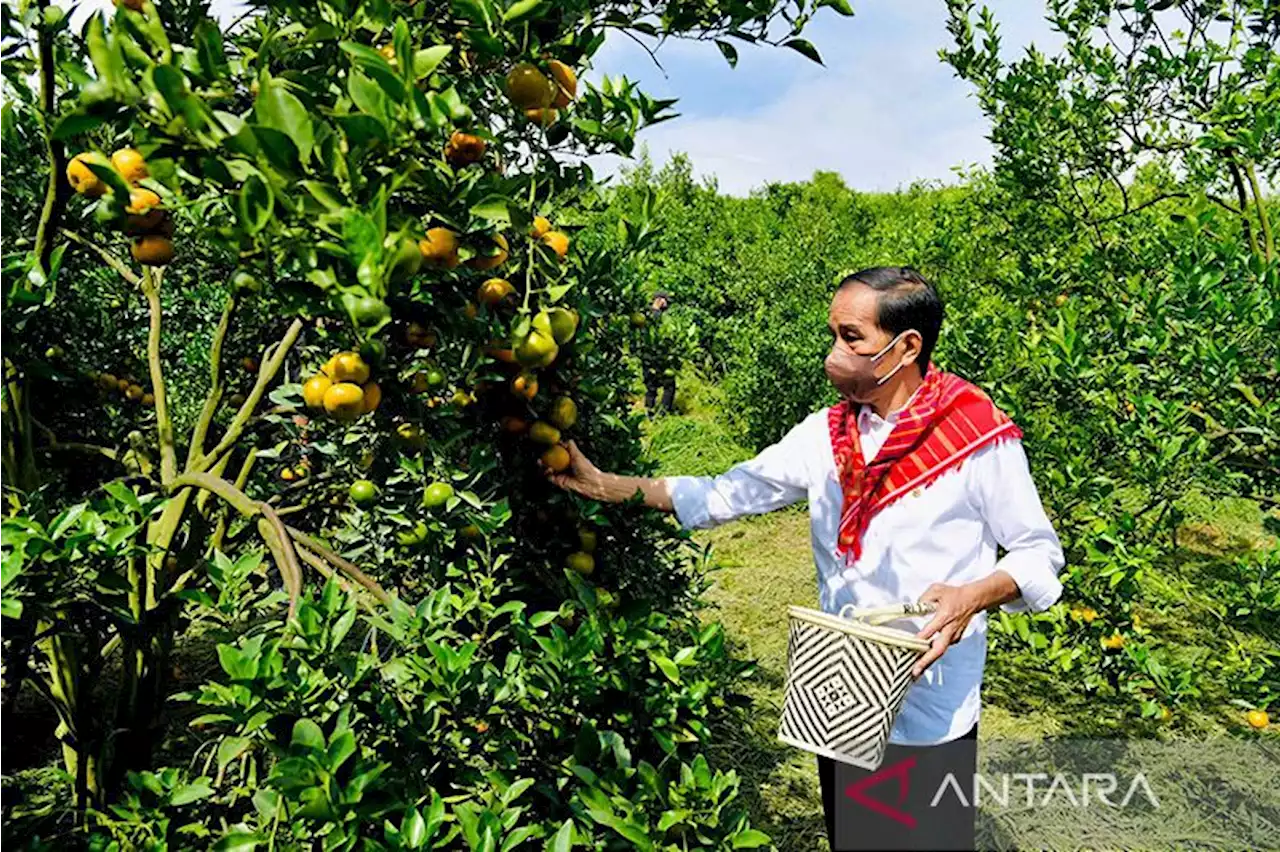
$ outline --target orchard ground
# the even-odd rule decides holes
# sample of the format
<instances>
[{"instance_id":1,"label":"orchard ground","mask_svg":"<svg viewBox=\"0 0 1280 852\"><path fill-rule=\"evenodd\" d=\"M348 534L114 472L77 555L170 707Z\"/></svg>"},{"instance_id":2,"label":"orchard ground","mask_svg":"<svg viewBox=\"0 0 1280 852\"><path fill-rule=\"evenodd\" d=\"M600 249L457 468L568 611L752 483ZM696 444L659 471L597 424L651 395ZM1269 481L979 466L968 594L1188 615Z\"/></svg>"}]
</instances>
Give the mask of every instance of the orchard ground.
<instances>
[{"instance_id":1,"label":"orchard ground","mask_svg":"<svg viewBox=\"0 0 1280 852\"><path fill-rule=\"evenodd\" d=\"M744 776L743 790L752 808L752 822L771 835L783 852L827 848L815 761L809 754L777 742L776 729L783 701L787 658L786 608L791 605L812 606L817 598L807 515L804 504L691 534L696 542L711 549L713 566L706 618L723 622L736 656L758 662L758 670L743 686L755 709L749 728L724 728L711 749L720 765L733 766ZM1181 615L1153 628L1180 634L1187 656L1220 652L1222 640L1209 613L1214 610L1205 579L1223 562L1251 552L1259 554L1277 546L1277 513L1264 513L1251 500L1213 501L1191 493L1185 500L1189 517L1177 536L1185 557L1177 569L1154 578L1149 592L1181 606L1172 610ZM663 475L714 475L754 454L736 441L723 412L723 393L690 367L680 377L675 414L654 419L647 431L647 444ZM1089 729L1094 718L1082 689L1077 703L1048 702L1036 694L1043 673L1026 671L997 652L988 657L980 741L1038 740L1063 736L1125 736L1120 724ZM983 812L979 824L981 848L1066 848L1080 843L1075 816L1064 811L1047 820L1036 814L1017 819ZM1239 728L1239 707L1207 707L1193 702L1156 730L1142 730L1143 737L1213 737ZM1121 824L1105 845L1121 848L1153 847L1153 837ZM1203 814L1175 811L1170 815L1169 844L1177 843ZM1257 789L1258 769L1267 772L1266 764L1235 766L1226 771L1242 788ZM1226 815L1233 805L1213 800L1203 805ZM1273 808L1280 804L1280 793L1259 789Z\"/></svg>"}]
</instances>

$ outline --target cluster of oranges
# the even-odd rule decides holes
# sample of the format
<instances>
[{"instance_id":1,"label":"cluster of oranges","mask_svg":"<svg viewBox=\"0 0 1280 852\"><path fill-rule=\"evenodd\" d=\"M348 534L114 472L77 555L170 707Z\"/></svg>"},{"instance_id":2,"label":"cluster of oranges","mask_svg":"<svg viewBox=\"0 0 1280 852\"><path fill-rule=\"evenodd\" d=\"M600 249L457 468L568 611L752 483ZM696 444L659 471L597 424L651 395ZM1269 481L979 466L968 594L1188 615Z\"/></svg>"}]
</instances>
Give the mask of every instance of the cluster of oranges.
<instances>
[{"instance_id":1,"label":"cluster of oranges","mask_svg":"<svg viewBox=\"0 0 1280 852\"><path fill-rule=\"evenodd\" d=\"M128 402L140 404L147 407L154 406L155 402L154 394L148 391L131 376L118 377L110 373L105 372L101 373L90 373L89 378L96 382L102 390L111 393L120 393Z\"/></svg>"},{"instance_id":2,"label":"cluster of oranges","mask_svg":"<svg viewBox=\"0 0 1280 852\"><path fill-rule=\"evenodd\" d=\"M509 259L510 244L502 233L493 235L492 244L487 250L492 253L474 255L462 263L459 253L461 242L458 233L447 227L438 226L428 229L418 243L424 265L434 269L456 269L460 264L470 269L485 271L496 269ZM570 239L563 231L553 230L549 221L544 216L536 216L530 236L552 251L562 262L568 254ZM501 281L506 279L489 279Z\"/></svg>"},{"instance_id":3,"label":"cluster of oranges","mask_svg":"<svg viewBox=\"0 0 1280 852\"><path fill-rule=\"evenodd\" d=\"M506 93L513 105L522 110L529 121L543 127L548 127L555 123L559 116L559 110L566 108L575 98L577 93L577 77L573 69L559 60L548 60L545 73L531 62L521 62L512 68L506 78Z\"/></svg>"},{"instance_id":4,"label":"cluster of oranges","mask_svg":"<svg viewBox=\"0 0 1280 852\"><path fill-rule=\"evenodd\" d=\"M174 226L169 212L162 207L160 196L153 190L137 185L150 176L144 157L134 148L123 148L113 153L109 160L99 152L80 153L69 162L66 172L67 180L75 192L90 198L100 199L97 215L104 224L120 224L125 234L133 238L131 252L137 262L151 266L164 266L174 258L173 240ZM127 201L115 198L110 186L96 174L91 165L112 169L131 187Z\"/></svg>"},{"instance_id":5,"label":"cluster of oranges","mask_svg":"<svg viewBox=\"0 0 1280 852\"><path fill-rule=\"evenodd\" d=\"M370 381L371 369L358 353L346 351L333 355L320 370L303 384L303 397L307 406L314 409L322 409L340 421L350 422L365 414L373 412L381 402L382 392L377 382Z\"/></svg>"}]
</instances>

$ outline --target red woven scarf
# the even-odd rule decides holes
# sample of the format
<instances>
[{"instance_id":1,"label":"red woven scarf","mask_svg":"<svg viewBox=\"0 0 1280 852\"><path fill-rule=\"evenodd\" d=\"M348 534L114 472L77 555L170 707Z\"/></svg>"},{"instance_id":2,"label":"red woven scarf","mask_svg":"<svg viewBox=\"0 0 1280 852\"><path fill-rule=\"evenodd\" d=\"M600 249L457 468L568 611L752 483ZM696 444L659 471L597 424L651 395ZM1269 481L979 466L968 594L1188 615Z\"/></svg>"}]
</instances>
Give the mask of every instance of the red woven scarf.
<instances>
[{"instance_id":1,"label":"red woven scarf","mask_svg":"<svg viewBox=\"0 0 1280 852\"><path fill-rule=\"evenodd\" d=\"M829 409L829 425L836 468L844 492L837 550L850 564L861 556L861 540L872 517L902 496L927 485L959 465L972 453L1001 439L1021 438L1021 431L979 388L956 376L929 366L923 383L898 418L890 435L870 464L864 462L857 422L860 404L845 400Z\"/></svg>"}]
</instances>

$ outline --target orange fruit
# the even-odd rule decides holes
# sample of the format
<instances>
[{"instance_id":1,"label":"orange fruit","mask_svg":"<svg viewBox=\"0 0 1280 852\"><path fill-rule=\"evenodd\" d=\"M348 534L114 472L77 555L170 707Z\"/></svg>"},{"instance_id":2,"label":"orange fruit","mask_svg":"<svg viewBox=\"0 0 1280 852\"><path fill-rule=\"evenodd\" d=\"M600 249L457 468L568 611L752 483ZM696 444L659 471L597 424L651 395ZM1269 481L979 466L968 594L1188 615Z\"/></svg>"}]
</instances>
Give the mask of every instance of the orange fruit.
<instances>
[{"instance_id":1,"label":"orange fruit","mask_svg":"<svg viewBox=\"0 0 1280 852\"><path fill-rule=\"evenodd\" d=\"M539 421L532 424L529 430L529 438L535 442L550 445L554 445L559 443L561 436L560 431L555 427L543 421Z\"/></svg>"},{"instance_id":2,"label":"orange fruit","mask_svg":"<svg viewBox=\"0 0 1280 852\"><path fill-rule=\"evenodd\" d=\"M542 462L553 472L561 472L569 468L571 461L571 456L566 448L558 444L556 444L544 451L541 457Z\"/></svg>"},{"instance_id":3,"label":"orange fruit","mask_svg":"<svg viewBox=\"0 0 1280 852\"><path fill-rule=\"evenodd\" d=\"M514 294L515 288L507 279L499 278L490 278L483 282L477 290L476 299L479 303L492 307Z\"/></svg>"},{"instance_id":4,"label":"orange fruit","mask_svg":"<svg viewBox=\"0 0 1280 852\"><path fill-rule=\"evenodd\" d=\"M550 422L560 429L570 429L576 424L578 417L578 409L576 404L571 398L562 396L554 401L548 418Z\"/></svg>"},{"instance_id":5,"label":"orange fruit","mask_svg":"<svg viewBox=\"0 0 1280 852\"><path fill-rule=\"evenodd\" d=\"M1256 729L1262 729L1267 727L1270 723L1268 714L1265 710L1257 709L1249 711L1246 715L1246 719L1249 725Z\"/></svg>"},{"instance_id":6,"label":"orange fruit","mask_svg":"<svg viewBox=\"0 0 1280 852\"><path fill-rule=\"evenodd\" d=\"M149 176L149 171L142 155L134 148L123 148L112 154L111 159L112 165L125 181L131 184L135 184Z\"/></svg>"},{"instance_id":7,"label":"orange fruit","mask_svg":"<svg viewBox=\"0 0 1280 852\"><path fill-rule=\"evenodd\" d=\"M170 239L161 235L147 235L134 240L131 246L131 254L137 262L149 266L163 266L171 262L174 256L174 246Z\"/></svg>"},{"instance_id":8,"label":"orange fruit","mask_svg":"<svg viewBox=\"0 0 1280 852\"><path fill-rule=\"evenodd\" d=\"M526 372L514 377L511 383L511 389L514 394L522 397L528 400L532 400L536 395L538 390L538 381L536 375Z\"/></svg>"},{"instance_id":9,"label":"orange fruit","mask_svg":"<svg viewBox=\"0 0 1280 852\"><path fill-rule=\"evenodd\" d=\"M364 413L371 413L377 409L382 399L382 393L378 382L370 382L364 386L363 393Z\"/></svg>"},{"instance_id":10,"label":"orange fruit","mask_svg":"<svg viewBox=\"0 0 1280 852\"><path fill-rule=\"evenodd\" d=\"M578 313L574 310L558 307L548 310L548 318L553 337L558 345L563 345L571 341L576 333L580 320Z\"/></svg>"},{"instance_id":11,"label":"orange fruit","mask_svg":"<svg viewBox=\"0 0 1280 852\"><path fill-rule=\"evenodd\" d=\"M566 562L569 568L584 576L589 576L593 573L595 565L593 555L579 551L570 554L567 558Z\"/></svg>"},{"instance_id":12,"label":"orange fruit","mask_svg":"<svg viewBox=\"0 0 1280 852\"><path fill-rule=\"evenodd\" d=\"M280 479L287 481L293 481L296 477L293 469L286 467L280 471Z\"/></svg>"},{"instance_id":13,"label":"orange fruit","mask_svg":"<svg viewBox=\"0 0 1280 852\"><path fill-rule=\"evenodd\" d=\"M142 387L136 384L129 384L125 391L125 395L128 400L132 402L140 402L144 395L144 391Z\"/></svg>"},{"instance_id":14,"label":"orange fruit","mask_svg":"<svg viewBox=\"0 0 1280 852\"><path fill-rule=\"evenodd\" d=\"M567 235L559 231L551 231L541 236L541 242L546 245L554 251L558 258L562 260L567 256L569 245L569 239Z\"/></svg>"},{"instance_id":15,"label":"orange fruit","mask_svg":"<svg viewBox=\"0 0 1280 852\"><path fill-rule=\"evenodd\" d=\"M77 154L67 166L66 177L73 190L79 194L94 198L100 197L107 192L107 186L86 164L92 159L96 164L103 159L102 155L95 152Z\"/></svg>"},{"instance_id":16,"label":"orange fruit","mask_svg":"<svg viewBox=\"0 0 1280 852\"><path fill-rule=\"evenodd\" d=\"M539 215L534 217L533 224L529 235L535 239L540 239L553 228L550 221L544 216Z\"/></svg>"},{"instance_id":17,"label":"orange fruit","mask_svg":"<svg viewBox=\"0 0 1280 852\"><path fill-rule=\"evenodd\" d=\"M475 320L478 316L478 307L474 302L468 301L464 306L463 312L465 317L470 320Z\"/></svg>"},{"instance_id":18,"label":"orange fruit","mask_svg":"<svg viewBox=\"0 0 1280 852\"><path fill-rule=\"evenodd\" d=\"M525 110L525 115L528 120L543 127L548 127L555 123L558 117L558 111L554 108L546 107L548 108L535 108Z\"/></svg>"},{"instance_id":19,"label":"orange fruit","mask_svg":"<svg viewBox=\"0 0 1280 852\"><path fill-rule=\"evenodd\" d=\"M313 376L305 382L302 389L304 401L308 407L316 409L323 408L325 395L333 383L329 377L321 373Z\"/></svg>"},{"instance_id":20,"label":"orange fruit","mask_svg":"<svg viewBox=\"0 0 1280 852\"><path fill-rule=\"evenodd\" d=\"M459 261L458 254L459 243L457 234L448 228L440 227L435 227L427 230L425 237L419 241L418 245L424 261L429 265L439 268L451 269L456 267Z\"/></svg>"},{"instance_id":21,"label":"orange fruit","mask_svg":"<svg viewBox=\"0 0 1280 852\"><path fill-rule=\"evenodd\" d=\"M509 258L509 244L502 234L494 234L493 241L499 249L494 255L476 255L466 261L466 265L473 269L486 270L498 267Z\"/></svg>"},{"instance_id":22,"label":"orange fruit","mask_svg":"<svg viewBox=\"0 0 1280 852\"><path fill-rule=\"evenodd\" d=\"M117 380L117 390L122 393L126 392L132 383L128 378L122 378Z\"/></svg>"},{"instance_id":23,"label":"orange fruit","mask_svg":"<svg viewBox=\"0 0 1280 852\"><path fill-rule=\"evenodd\" d=\"M346 351L336 354L331 360L332 370L328 369L328 364L325 371L335 382L349 382L357 384L362 384L369 380L370 369L367 363L355 352Z\"/></svg>"},{"instance_id":24,"label":"orange fruit","mask_svg":"<svg viewBox=\"0 0 1280 852\"><path fill-rule=\"evenodd\" d=\"M410 322L405 331L405 339L409 346L416 349L428 348L437 344L437 338L435 334L427 328L419 323L415 322Z\"/></svg>"},{"instance_id":25,"label":"orange fruit","mask_svg":"<svg viewBox=\"0 0 1280 852\"><path fill-rule=\"evenodd\" d=\"M512 68L506 78L506 93L511 102L520 109L527 109L550 106L556 95L556 86L550 79L529 62L521 62Z\"/></svg>"},{"instance_id":26,"label":"orange fruit","mask_svg":"<svg viewBox=\"0 0 1280 852\"><path fill-rule=\"evenodd\" d=\"M149 189L139 187L131 190L126 208L126 213L138 215L146 213L161 204L161 200L158 194Z\"/></svg>"},{"instance_id":27,"label":"orange fruit","mask_svg":"<svg viewBox=\"0 0 1280 852\"><path fill-rule=\"evenodd\" d=\"M504 431L513 434L522 434L528 427L527 422L522 418L514 416L505 416L501 419L500 424Z\"/></svg>"},{"instance_id":28,"label":"orange fruit","mask_svg":"<svg viewBox=\"0 0 1280 852\"><path fill-rule=\"evenodd\" d=\"M141 404L145 407L150 407L154 406L155 398L153 394L148 392L149 393L144 393L141 399Z\"/></svg>"},{"instance_id":29,"label":"orange fruit","mask_svg":"<svg viewBox=\"0 0 1280 852\"><path fill-rule=\"evenodd\" d=\"M449 140L444 149L444 156L448 162L456 167L468 165L480 161L483 157L487 147L485 140L478 136L460 131L455 131L451 135Z\"/></svg>"},{"instance_id":30,"label":"orange fruit","mask_svg":"<svg viewBox=\"0 0 1280 852\"><path fill-rule=\"evenodd\" d=\"M531 331L514 349L515 358L521 365L543 367L548 366L553 362L558 352L558 347L551 335L535 329Z\"/></svg>"},{"instance_id":31,"label":"orange fruit","mask_svg":"<svg viewBox=\"0 0 1280 852\"><path fill-rule=\"evenodd\" d=\"M516 363L516 358L513 349L509 348L496 348L491 345L487 352L494 358L505 363Z\"/></svg>"},{"instance_id":32,"label":"orange fruit","mask_svg":"<svg viewBox=\"0 0 1280 852\"><path fill-rule=\"evenodd\" d=\"M359 385L348 382L340 382L332 385L324 394L323 402L325 410L338 419L346 421L354 420L364 412L364 392Z\"/></svg>"},{"instance_id":33,"label":"orange fruit","mask_svg":"<svg viewBox=\"0 0 1280 852\"><path fill-rule=\"evenodd\" d=\"M550 76L554 82L555 94L551 105L558 108L563 108L576 98L577 84L576 74L572 68L566 64L557 60L549 60L547 66Z\"/></svg>"},{"instance_id":34,"label":"orange fruit","mask_svg":"<svg viewBox=\"0 0 1280 852\"><path fill-rule=\"evenodd\" d=\"M391 43L387 43L378 48L378 53L394 67L398 66L398 61L395 46Z\"/></svg>"},{"instance_id":35,"label":"orange fruit","mask_svg":"<svg viewBox=\"0 0 1280 852\"><path fill-rule=\"evenodd\" d=\"M1104 648L1110 650L1117 650L1123 647L1126 640L1124 636L1118 632L1115 632L1109 636L1102 639L1101 642Z\"/></svg>"}]
</instances>

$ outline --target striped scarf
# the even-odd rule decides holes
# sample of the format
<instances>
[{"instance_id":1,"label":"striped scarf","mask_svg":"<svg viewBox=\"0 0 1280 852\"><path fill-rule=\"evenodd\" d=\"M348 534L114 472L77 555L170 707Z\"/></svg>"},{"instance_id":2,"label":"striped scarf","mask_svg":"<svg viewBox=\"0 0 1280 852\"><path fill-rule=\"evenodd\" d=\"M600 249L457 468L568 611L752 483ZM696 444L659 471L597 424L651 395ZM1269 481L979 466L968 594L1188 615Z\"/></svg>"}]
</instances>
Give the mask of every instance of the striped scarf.
<instances>
[{"instance_id":1,"label":"striped scarf","mask_svg":"<svg viewBox=\"0 0 1280 852\"><path fill-rule=\"evenodd\" d=\"M828 421L836 467L844 493L837 549L850 566L862 555L862 538L873 516L906 494L930 484L941 475L959 466L970 454L994 442L1021 437L1021 431L979 388L954 375L940 371L930 365L922 384L906 408L900 414L889 437L869 465L863 458L857 421L860 404L845 400L829 409Z\"/></svg>"}]
</instances>

